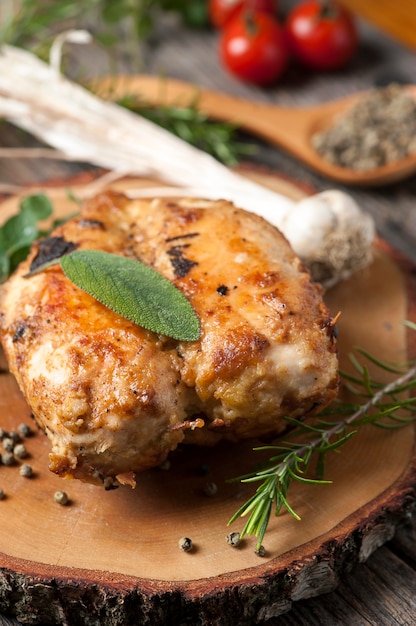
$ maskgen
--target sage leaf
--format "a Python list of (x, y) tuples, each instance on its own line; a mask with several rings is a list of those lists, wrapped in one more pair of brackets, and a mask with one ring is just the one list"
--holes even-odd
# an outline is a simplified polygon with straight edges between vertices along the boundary
[(163, 276), (151, 268), (136, 260), (98, 250), (77, 250), (60, 258), (60, 264), (65, 274), (73, 283), (113, 311), (148, 330), (165, 335), (177, 340), (194, 341), (200, 338), (200, 327), (198, 318), (190, 303), (179, 289)]

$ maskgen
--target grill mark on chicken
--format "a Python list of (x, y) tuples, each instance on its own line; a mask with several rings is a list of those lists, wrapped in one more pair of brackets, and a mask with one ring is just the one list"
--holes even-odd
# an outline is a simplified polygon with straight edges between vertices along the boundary
[(12, 337), (12, 342), (14, 343), (22, 339), (23, 336), (26, 330), (26, 324), (22, 323), (23, 324), (19, 324), (17, 328)]
[(168, 243), (179, 240), (185, 239), (189, 239), (197, 237), (199, 234), (198, 232), (195, 232), (191, 233), (183, 234), (172, 237), (167, 238), (164, 240)]
[(134, 485), (134, 474), (159, 465), (180, 442), (211, 446), (223, 438), (235, 441), (252, 437), (267, 439), (288, 428), (284, 416), (301, 419), (329, 403), (337, 394), (338, 376), (334, 321), (323, 303), (321, 292), (281, 234), (266, 221), (227, 202), (185, 198), (173, 203), (162, 199), (134, 200), (108, 191), (86, 203), (80, 217), (69, 220), (51, 235), (82, 249), (98, 249), (139, 259), (172, 281), (189, 300), (201, 321), (201, 339), (195, 342), (179, 342), (150, 332), (117, 315), (69, 282), (58, 264), (24, 278), (39, 249), (37, 245), (7, 283), (0, 287), (0, 338), (9, 366), (25, 396), (38, 425), (45, 431), (52, 445), (48, 466), (56, 474), (105, 485), (116, 479)]
[(229, 288), (225, 285), (219, 285), (216, 290), (218, 294), (222, 296), (226, 296), (228, 294), (229, 290)]
[(77, 244), (70, 241), (66, 241), (62, 236), (52, 236), (38, 242), (38, 250), (30, 265), (30, 272), (34, 271), (46, 263), (62, 257), (62, 256), (71, 252), (77, 248)]
[(176, 277), (181, 278), (185, 277), (189, 272), (192, 268), (198, 265), (198, 263), (186, 258), (184, 251), (189, 248), (189, 244), (185, 244), (174, 246), (166, 251), (170, 259), (171, 263)]

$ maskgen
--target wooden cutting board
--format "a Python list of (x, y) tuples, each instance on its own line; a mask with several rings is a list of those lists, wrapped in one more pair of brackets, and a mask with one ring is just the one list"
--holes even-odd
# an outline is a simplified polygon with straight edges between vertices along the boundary
[[(252, 492), (249, 486), (225, 481), (248, 471), (261, 458), (252, 449), (255, 441), (236, 445), (222, 444), (212, 449), (182, 448), (172, 454), (170, 470), (157, 469), (143, 474), (136, 489), (124, 488), (106, 492), (97, 487), (60, 479), (47, 470), (49, 446), (47, 438), (39, 432), (26, 441), (35, 475), (30, 479), (20, 476), (18, 467), (0, 467), (0, 486), (7, 496), (0, 503), (0, 552), (1, 580), (0, 611), (12, 613), (23, 621), (30, 614), (31, 624), (88, 624), (132, 626), (138, 624), (249, 625), (263, 622), (289, 610), (292, 602), (334, 590), (343, 574), (392, 536), (396, 525), (414, 505), (416, 492), (415, 428), (409, 427), (391, 432), (366, 426), (340, 452), (328, 457), (327, 476), (334, 483), (329, 486), (294, 485), (290, 502), (302, 519), (298, 522), (288, 514), (272, 519), (265, 540), (266, 556), (262, 558), (254, 554), (255, 538), (246, 538), (238, 548), (228, 546), (225, 538), (229, 531), (243, 528), (239, 521), (227, 529), (227, 521)], [(416, 319), (414, 269), (380, 241), (374, 248), (374, 264), (325, 294), (332, 313), (341, 311), (339, 345), (342, 367), (349, 367), (348, 354), (357, 344), (383, 360), (397, 362), (416, 355), (416, 343), (403, 324), (403, 319)], [(30, 422), (30, 412), (10, 374), (0, 374), (0, 426), (14, 431), (21, 422)], [(296, 200), (310, 191), (268, 172), (245, 170), (246, 175)], [(74, 212), (65, 185), (46, 189), (60, 213)], [(124, 190), (155, 185), (151, 180), (129, 179), (112, 186)], [(0, 221), (17, 210), (18, 198), (11, 198), (0, 205)], [(177, 545), (181, 536), (192, 538), (194, 550), (184, 554)], [(66, 490), (70, 504), (62, 507), (53, 501), (56, 490)], [(217, 495), (208, 498), (203, 489), (209, 480), (218, 486)], [(84, 195), (89, 187), (71, 184), (74, 195)]]

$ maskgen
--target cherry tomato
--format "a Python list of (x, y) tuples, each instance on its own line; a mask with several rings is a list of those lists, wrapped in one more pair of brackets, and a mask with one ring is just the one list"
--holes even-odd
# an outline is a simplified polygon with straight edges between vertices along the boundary
[(212, 25), (221, 30), (228, 22), (239, 14), (247, 6), (252, 12), (265, 12), (271, 14), (276, 14), (277, 8), (277, 0), (209, 0), (208, 5), (208, 14)]
[(264, 13), (241, 14), (226, 25), (221, 34), (220, 43), (220, 56), (225, 67), (236, 76), (244, 81), (261, 85), (273, 83), (285, 70), (288, 60), (284, 31), (278, 22), (274, 17)]
[(288, 40), (291, 50), (296, 57), (306, 65), (314, 69), (323, 70), (330, 70), (342, 67), (351, 59), (357, 49), (358, 38), (356, 25), (351, 13), (335, 2), (328, 2), (316, 0), (308, 0), (295, 7), (289, 14), (286, 21), (286, 25)]

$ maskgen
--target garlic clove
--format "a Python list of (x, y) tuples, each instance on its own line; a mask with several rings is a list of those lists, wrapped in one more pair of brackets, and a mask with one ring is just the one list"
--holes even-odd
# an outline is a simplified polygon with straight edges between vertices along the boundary
[(309, 257), (315, 254), (317, 247), (322, 245), (327, 235), (335, 229), (337, 225), (337, 218), (330, 204), (316, 195), (305, 199), (295, 204), (280, 225), (282, 232), (290, 242), (295, 252), (302, 257)]
[(298, 254), (309, 268), (314, 279), (327, 287), (347, 278), (356, 271), (372, 262), (372, 245), (375, 235), (375, 225), (371, 216), (363, 212), (351, 196), (339, 190), (328, 190), (302, 200), (296, 204), (282, 226), (282, 230)]

